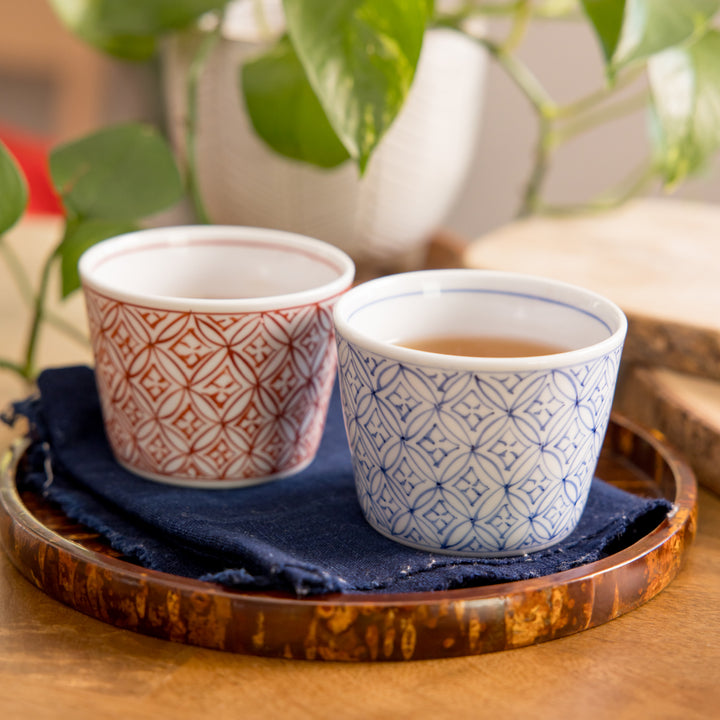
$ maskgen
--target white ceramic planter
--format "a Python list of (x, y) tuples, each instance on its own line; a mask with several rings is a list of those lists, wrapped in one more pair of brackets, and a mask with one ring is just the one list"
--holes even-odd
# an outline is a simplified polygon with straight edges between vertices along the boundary
[[(199, 89), (199, 135), (197, 141), (199, 185), (212, 222), (277, 228), (306, 234), (332, 243), (349, 253), (358, 262), (391, 262), (414, 253), (442, 223), (461, 189), (473, 158), (473, 151), (481, 120), (487, 57), (479, 45), (461, 34), (437, 28), (427, 32), (416, 77), (405, 107), (383, 140), (362, 180), (351, 162), (330, 171), (275, 155), (254, 133), (239, 93), (239, 67), (243, 61), (260, 53), (265, 46), (256, 41), (223, 38), (208, 61)], [(185, 36), (168, 43), (165, 53), (166, 98), (171, 136), (181, 151), (184, 139), (186, 72), (194, 48), (193, 39)]]

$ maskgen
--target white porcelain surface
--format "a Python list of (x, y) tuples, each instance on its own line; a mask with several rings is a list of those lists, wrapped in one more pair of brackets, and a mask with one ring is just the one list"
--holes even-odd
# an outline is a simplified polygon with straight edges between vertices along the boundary
[(297, 234), (272, 230), (234, 226), (181, 226), (151, 229), (106, 240), (87, 251), (80, 260), (79, 271), (86, 286), (130, 300), (175, 309), (226, 311), (266, 310), (308, 303), (337, 294), (349, 286), (354, 272), (352, 262), (346, 254), (330, 244)]
[[(203, 197), (213, 222), (270, 227), (300, 232), (330, 242), (347, 251), (356, 261), (387, 260), (412, 254), (442, 224), (467, 176), (481, 122), (487, 59), (481, 45), (458, 33), (442, 29), (431, 29), (426, 35), (413, 87), (399, 116), (384, 137), (363, 178), (350, 161), (330, 171), (278, 156), (255, 135), (238, 91), (239, 68), (244, 61), (262, 52), (267, 45), (257, 42), (222, 39), (210, 57), (199, 87), (198, 169)], [(165, 46), (164, 65), (165, 88), (171, 134), (177, 147), (183, 149), (185, 136), (186, 72), (195, 47), (190, 38), (175, 38)], [(233, 36), (243, 36), (235, 26)]]
[[(422, 271), (388, 277), (362, 284), (342, 297), (334, 312), (338, 350), (340, 385), (359, 501), (369, 524), (395, 541), (426, 550), (471, 556), (497, 556), (521, 554), (553, 546), (573, 531), (582, 513), (608, 422), (627, 323), (618, 306), (593, 293), (558, 282), (528, 276), (476, 270)], [(571, 348), (568, 352), (528, 358), (471, 358), (427, 353), (396, 346), (397, 339), (458, 333), (530, 338)]]
[(128, 234), (97, 244), (82, 256), (79, 267), (85, 296), (95, 360), (95, 371), (106, 433), (117, 460), (133, 472), (165, 483), (209, 487), (248, 486), (294, 473), (311, 463), (319, 444), (336, 368), (331, 312), (338, 297), (352, 283), (354, 268), (350, 258), (332, 245), (292, 234), (239, 227), (198, 226), (154, 229)]

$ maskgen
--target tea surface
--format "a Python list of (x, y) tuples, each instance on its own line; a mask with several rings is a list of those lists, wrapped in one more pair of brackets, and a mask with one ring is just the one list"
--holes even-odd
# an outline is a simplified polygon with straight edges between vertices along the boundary
[(567, 349), (547, 343), (525, 339), (488, 336), (430, 336), (396, 341), (396, 345), (425, 352), (472, 357), (490, 357), (494, 358), (515, 357), (527, 357), (548, 355), (566, 352)]

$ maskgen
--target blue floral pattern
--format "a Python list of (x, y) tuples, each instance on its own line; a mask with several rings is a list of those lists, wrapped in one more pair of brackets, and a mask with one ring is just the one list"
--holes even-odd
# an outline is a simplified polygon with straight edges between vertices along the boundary
[(573, 530), (583, 510), (609, 418), (622, 347), (592, 362), (560, 369), (517, 372), (459, 372), (406, 364), (357, 348), (338, 335), (339, 376), (346, 428), (352, 455), (358, 498), (367, 521), (382, 534), (413, 547), (462, 555), (511, 555), (534, 551), (556, 544)]

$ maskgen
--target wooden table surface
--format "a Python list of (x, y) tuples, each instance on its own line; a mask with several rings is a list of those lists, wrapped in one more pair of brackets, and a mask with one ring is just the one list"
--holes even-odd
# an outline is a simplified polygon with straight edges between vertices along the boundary
[[(29, 584), (0, 552), (0, 717), (10, 720), (110, 718), (245, 718), (476, 718), (502, 715), (506, 718), (716, 718), (720, 716), (720, 497), (701, 490), (698, 534), (679, 576), (652, 601), (621, 618), (570, 637), (527, 648), (466, 658), (393, 664), (348, 664), (260, 659), (195, 648), (145, 637), (109, 626), (57, 603)], [(56, 240), (57, 224), (34, 221), (18, 228), (9, 239), (30, 265)], [(4, 345), (23, 336), (25, 320), (3, 268), (0, 272), (0, 328)], [(40, 360), (43, 365), (88, 361), (87, 350), (51, 331), (42, 345)], [(23, 394), (26, 389), (7, 374), (0, 372), (0, 407)], [(82, 305), (77, 297), (61, 311), (83, 327)], [(12, 432), (0, 429), (0, 442), (6, 446)]]

